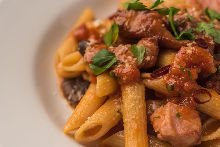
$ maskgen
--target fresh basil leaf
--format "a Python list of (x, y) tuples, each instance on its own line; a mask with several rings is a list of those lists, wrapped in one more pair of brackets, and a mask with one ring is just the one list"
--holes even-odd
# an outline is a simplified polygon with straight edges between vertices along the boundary
[(196, 30), (198, 33), (201, 32), (205, 32), (205, 34), (212, 36), (215, 42), (219, 44), (220, 44), (220, 31), (217, 29), (215, 27), (213, 23), (209, 23), (201, 22), (202, 23), (197, 23), (197, 27)]
[(169, 92), (175, 91), (174, 90), (174, 85), (170, 85), (167, 83), (166, 82), (166, 87), (168, 91)]
[(150, 7), (149, 9), (152, 9), (156, 7), (164, 2), (163, 0), (156, 0)]
[(181, 32), (179, 36), (175, 38), (178, 40), (193, 40), (195, 37), (193, 33), (193, 29), (191, 28), (185, 32)]
[(216, 19), (219, 20), (220, 20), (220, 13), (217, 12), (217, 11), (207, 8), (206, 8), (204, 12), (206, 13), (206, 14), (212, 21)]
[(144, 4), (138, 1), (140, 0), (130, 0), (132, 1), (125, 2), (122, 4), (125, 9), (130, 10), (148, 10), (145, 5), (142, 5)]
[(137, 59), (139, 64), (141, 64), (144, 58), (145, 52), (146, 52), (146, 48), (145, 48), (142, 46), (132, 45), (131, 48), (131, 50), (133, 54)]
[(92, 71), (95, 75), (98, 75), (106, 71), (106, 69), (104, 68), (99, 67), (92, 64), (89, 64), (89, 66)]
[(178, 32), (177, 34), (176, 28), (174, 24), (173, 16), (179, 12), (180, 10), (176, 8), (172, 7), (171, 6), (169, 13), (169, 21), (173, 32), (176, 38), (177, 36), (178, 38)]
[(104, 35), (104, 40), (106, 45), (109, 46), (113, 45), (117, 40), (119, 31), (119, 29), (118, 25), (114, 22), (111, 27), (109, 31)]
[(113, 59), (115, 56), (115, 54), (111, 52), (107, 51), (109, 50), (103, 49), (97, 53), (96, 54), (92, 59), (92, 63), (97, 66), (104, 66), (102, 65), (109, 61)]
[(162, 15), (168, 15), (170, 10), (169, 8), (162, 8), (160, 9), (155, 9), (152, 11), (157, 11), (158, 12)]
[(89, 64), (89, 66), (95, 75), (98, 75), (104, 72), (113, 66), (117, 61), (115, 54), (110, 52), (105, 49), (104, 49), (100, 51), (92, 58), (92, 60), (93, 64)]

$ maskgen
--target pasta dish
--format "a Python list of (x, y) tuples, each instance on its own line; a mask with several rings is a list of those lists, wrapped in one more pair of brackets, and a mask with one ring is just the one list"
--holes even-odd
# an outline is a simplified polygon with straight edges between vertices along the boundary
[(60, 93), (74, 110), (64, 127), (63, 132), (73, 137), (77, 141), (88, 146), (119, 147), (189, 147), (193, 146), (202, 147), (220, 147), (220, 1), (218, 0), (137, 0), (119, 0), (119, 7), (116, 12), (104, 19), (95, 19), (93, 12), (90, 8), (86, 8), (82, 13), (77, 22), (56, 53), (55, 64), (59, 89)]

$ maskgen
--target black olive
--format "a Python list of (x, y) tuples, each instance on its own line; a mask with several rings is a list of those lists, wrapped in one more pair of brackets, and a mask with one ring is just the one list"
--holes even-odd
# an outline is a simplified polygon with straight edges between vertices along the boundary
[(78, 48), (78, 49), (82, 56), (84, 56), (86, 48), (89, 42), (90, 41), (85, 40), (80, 42), (79, 41)]
[(79, 77), (72, 79), (64, 79), (61, 84), (61, 89), (65, 98), (66, 98), (68, 102), (71, 106), (75, 106), (75, 104), (79, 102), (85, 93), (89, 86), (89, 82), (88, 81), (83, 79), (82, 76), (79, 76)]

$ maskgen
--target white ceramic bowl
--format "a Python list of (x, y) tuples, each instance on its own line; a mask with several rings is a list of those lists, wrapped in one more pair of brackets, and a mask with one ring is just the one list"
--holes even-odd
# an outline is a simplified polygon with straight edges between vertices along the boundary
[(62, 128), (68, 117), (71, 113), (70, 109), (58, 93), (57, 88), (54, 70), (54, 60), (55, 52), (73, 25), (83, 8), (91, 7), (94, 11), (98, 19), (112, 14), (118, 6), (118, 0), (0, 0), (0, 74), (0, 147), (62, 147), (81, 146), (70, 138), (62, 133)]

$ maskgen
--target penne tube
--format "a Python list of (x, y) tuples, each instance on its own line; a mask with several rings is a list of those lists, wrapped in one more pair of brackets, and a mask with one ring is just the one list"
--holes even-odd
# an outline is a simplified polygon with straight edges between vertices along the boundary
[(166, 87), (166, 83), (164, 79), (162, 77), (160, 78), (152, 79), (150, 78), (144, 79), (143, 82), (147, 88), (151, 89), (162, 94), (167, 95), (168, 95), (168, 96), (173, 94), (169, 92)]
[(69, 133), (74, 130), (79, 128), (87, 119), (89, 117), (102, 105), (105, 100), (105, 97), (97, 97), (95, 93), (96, 89), (96, 85), (92, 83), (91, 83), (88, 89), (85, 94), (82, 98), (79, 103), (76, 107), (72, 114), (72, 115), (69, 119), (65, 125), (63, 130), (65, 134), (66, 133)]
[(121, 112), (120, 95), (118, 94), (117, 94), (110, 96), (110, 97), (106, 102), (106, 103), (101, 106), (83, 125), (76, 131), (75, 135), (75, 139), (80, 142), (90, 142), (98, 139), (104, 135), (113, 127), (119, 122), (121, 118), (121, 115), (120, 110)]
[[(220, 119), (220, 95), (215, 92), (214, 90), (210, 89), (205, 89), (208, 90), (211, 95), (211, 98), (209, 102), (203, 104), (199, 104), (198, 106), (198, 110), (213, 117), (213, 118)], [(198, 98), (202, 100), (202, 99), (206, 99), (207, 101), (207, 97), (208, 95), (206, 94), (200, 94), (202, 95), (198, 95)]]
[(215, 119), (211, 118), (209, 119), (205, 122), (203, 126), (203, 131), (201, 132), (203, 132), (201, 141), (207, 141), (216, 139), (220, 138), (220, 120)]
[(88, 8), (84, 9), (84, 10), (78, 19), (76, 23), (73, 28), (74, 29), (85, 23), (93, 20), (94, 19), (94, 15), (93, 11), (89, 8)]
[(62, 63), (59, 65), (58, 64), (58, 68), (60, 68), (65, 71), (68, 72), (72, 72), (76, 71), (77, 72), (81, 71), (85, 71), (86, 67), (86, 65), (82, 57), (77, 63), (72, 65), (73, 66), (63, 66)]
[(60, 56), (60, 61), (62, 61), (65, 56), (70, 54), (71, 53), (75, 51), (77, 51), (78, 47), (78, 43), (76, 39), (75, 38), (70, 36), (71, 37), (69, 37), (65, 40), (64, 41), (58, 50), (59, 58)]
[(77, 52), (74, 52), (64, 57), (63, 62), (62, 60), (62, 65), (66, 66), (70, 66), (77, 63), (82, 57), (82, 56), (79, 51), (75, 51)]
[(146, 147), (148, 146), (147, 135), (146, 108), (145, 95), (145, 88), (143, 84), (139, 83), (133, 83), (129, 84), (121, 85), (122, 94), (122, 98), (123, 106), (122, 104), (123, 114), (124, 129), (125, 139), (125, 146), (128, 147)]
[[(116, 133), (109, 137), (103, 141), (102, 140), (101, 147), (125, 147), (124, 138), (124, 131), (120, 131)], [(149, 135), (148, 138), (148, 142), (150, 147), (171, 147), (171, 145), (163, 141), (152, 135)]]
[(117, 89), (118, 85), (117, 87), (117, 80), (116, 82), (115, 78), (112, 77), (108, 74), (110, 73), (104, 73), (98, 76), (97, 77), (96, 91), (96, 95), (100, 97), (109, 95), (110, 94), (114, 93)]
[(172, 63), (177, 52), (172, 50), (164, 50), (162, 51), (161, 51), (158, 57), (157, 67), (158, 65), (158, 67), (162, 67), (172, 64)]

